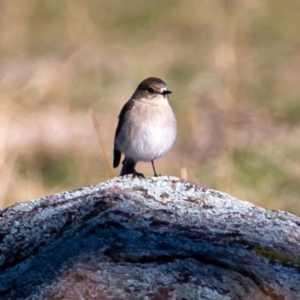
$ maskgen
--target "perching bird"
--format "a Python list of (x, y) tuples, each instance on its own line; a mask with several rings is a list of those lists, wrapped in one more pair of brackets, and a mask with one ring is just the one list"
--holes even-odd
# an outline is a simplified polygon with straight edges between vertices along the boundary
[(164, 155), (172, 146), (175, 140), (177, 131), (177, 123), (172, 109), (168, 101), (168, 96), (171, 92), (168, 89), (164, 81), (158, 78), (151, 77), (144, 80), (140, 83), (130, 99), (125, 104), (121, 110), (118, 123), (115, 134), (113, 167), (115, 168), (119, 165), (122, 153), (126, 156), (122, 162), (123, 166), (120, 175), (133, 174), (133, 176), (144, 177), (143, 173), (138, 173), (135, 169), (136, 163), (139, 161), (151, 162), (154, 172), (154, 176), (158, 176), (155, 169), (154, 160)]

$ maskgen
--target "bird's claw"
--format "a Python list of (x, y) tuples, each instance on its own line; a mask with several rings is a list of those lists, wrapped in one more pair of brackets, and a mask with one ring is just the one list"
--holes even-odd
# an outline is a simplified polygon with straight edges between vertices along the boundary
[(133, 178), (137, 177), (141, 179), (141, 178), (145, 178), (144, 174), (138, 172), (134, 170), (133, 174), (132, 172), (132, 176)]

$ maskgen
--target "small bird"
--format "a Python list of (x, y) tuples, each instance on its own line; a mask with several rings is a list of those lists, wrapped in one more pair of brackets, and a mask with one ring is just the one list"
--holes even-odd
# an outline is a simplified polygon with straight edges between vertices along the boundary
[(115, 168), (119, 165), (122, 153), (126, 156), (122, 162), (123, 166), (120, 175), (133, 174), (133, 176), (144, 177), (143, 173), (139, 173), (134, 169), (138, 161), (151, 162), (154, 172), (154, 176), (158, 176), (155, 169), (154, 160), (164, 155), (172, 146), (175, 140), (177, 131), (177, 124), (175, 116), (171, 107), (168, 101), (168, 95), (171, 94), (163, 80), (155, 77), (149, 77), (140, 83), (130, 99), (124, 105), (119, 115), (119, 119), (115, 134), (114, 145), (114, 150), (113, 167)]

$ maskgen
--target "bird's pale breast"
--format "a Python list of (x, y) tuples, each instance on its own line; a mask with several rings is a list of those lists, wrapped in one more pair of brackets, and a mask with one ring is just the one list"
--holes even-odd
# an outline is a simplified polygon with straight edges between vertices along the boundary
[(149, 161), (154, 160), (164, 155), (172, 146), (175, 140), (177, 128), (175, 117), (171, 107), (166, 99), (163, 99), (157, 103), (147, 103), (143, 102), (141, 103), (137, 102), (133, 109), (128, 114), (117, 139), (118, 148), (127, 156), (132, 158), (136, 161)]

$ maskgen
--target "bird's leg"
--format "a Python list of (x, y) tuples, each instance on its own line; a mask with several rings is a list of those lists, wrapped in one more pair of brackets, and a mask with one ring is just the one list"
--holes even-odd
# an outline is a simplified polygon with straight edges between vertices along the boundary
[(137, 172), (135, 169), (136, 162), (135, 162), (130, 158), (125, 157), (125, 158), (122, 163), (123, 165), (120, 175), (121, 176), (132, 174), (133, 179), (134, 177), (145, 178), (145, 176), (141, 173)]
[(157, 177), (159, 176), (156, 172), (154, 164), (154, 162), (155, 161), (151, 160), (152, 168), (153, 166), (154, 176)]

